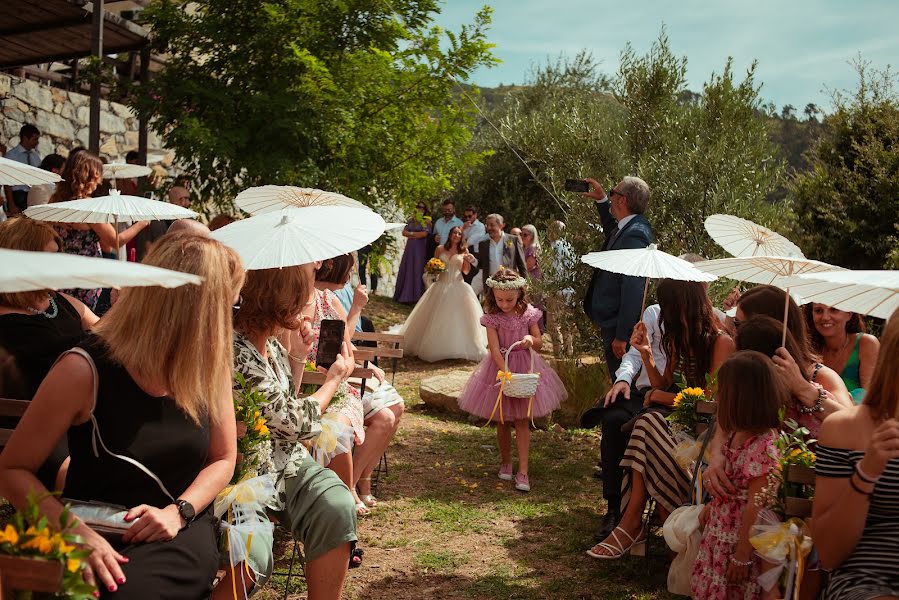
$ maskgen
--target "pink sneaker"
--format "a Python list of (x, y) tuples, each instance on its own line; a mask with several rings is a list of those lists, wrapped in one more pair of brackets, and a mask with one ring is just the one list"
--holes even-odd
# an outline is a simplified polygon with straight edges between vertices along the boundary
[(512, 464), (502, 464), (498, 473), (498, 478), (502, 480), (509, 481), (513, 480), (513, 468)]
[(531, 488), (529, 483), (529, 479), (527, 474), (523, 473), (518, 473), (515, 478), (515, 489), (524, 492), (529, 492)]

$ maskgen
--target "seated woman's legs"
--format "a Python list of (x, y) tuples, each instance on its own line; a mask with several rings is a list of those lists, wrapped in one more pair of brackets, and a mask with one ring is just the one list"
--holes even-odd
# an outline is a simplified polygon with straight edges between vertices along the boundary
[(295, 538), (303, 544), (307, 560), (306, 575), (310, 600), (336, 600), (340, 595), (349, 565), (352, 544), (356, 541), (356, 513), (352, 498), (334, 472), (322, 468), (309, 458), (310, 462), (298, 476), (286, 480), (285, 486), (287, 501), (286, 510), (291, 530)]
[[(353, 475), (353, 456), (351, 451), (333, 456), (327, 466), (327, 468), (333, 471), (348, 488), (355, 504), (357, 505), (362, 504), (355, 490)], [(353, 428), (349, 419), (343, 415), (339, 415), (338, 420), (348, 427)], [(363, 514), (368, 514), (366, 510)]]
[(358, 492), (363, 497), (371, 495), (371, 475), (398, 430), (404, 407), (401, 403), (384, 408), (373, 415), (366, 423), (367, 427), (365, 443), (356, 448), (353, 459), (353, 468), (356, 475)]

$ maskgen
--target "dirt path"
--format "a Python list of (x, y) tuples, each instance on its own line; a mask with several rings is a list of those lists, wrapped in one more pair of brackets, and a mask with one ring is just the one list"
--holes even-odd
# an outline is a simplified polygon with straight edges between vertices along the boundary
[[(388, 452), (390, 473), (382, 479), (378, 496), (381, 502), (370, 517), (359, 521), (360, 546), (366, 551), (363, 567), (350, 572), (344, 597), (351, 599), (415, 600), (422, 598), (467, 598), (654, 599), (671, 598), (664, 590), (667, 567), (664, 544), (660, 538), (650, 544), (649, 559), (627, 557), (619, 561), (601, 562), (586, 557), (583, 552), (594, 543), (592, 533), (598, 526), (602, 508), (600, 484), (591, 476), (599, 441), (597, 433), (578, 431), (534, 431), (531, 449), (531, 494), (522, 494), (496, 477), (499, 460), (494, 431), (456, 418), (428, 412), (418, 398), (418, 380), (467, 364), (457, 361), (429, 365), (416, 360), (401, 360), (396, 383), (409, 406), (400, 431)], [(375, 300), (370, 308), (379, 327), (404, 319), (404, 310), (389, 301)], [(281, 597), (286, 581), (278, 576), (257, 596), (265, 599)], [(281, 532), (278, 544), (279, 570), (290, 556), (290, 539)], [(290, 598), (302, 598), (303, 583), (293, 583)]]

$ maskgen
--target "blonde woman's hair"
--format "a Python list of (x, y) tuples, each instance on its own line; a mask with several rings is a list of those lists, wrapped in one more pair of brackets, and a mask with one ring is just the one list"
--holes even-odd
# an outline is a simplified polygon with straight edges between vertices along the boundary
[(897, 356), (899, 356), (899, 308), (891, 316), (883, 330), (880, 342), (881, 343), (873, 375), (863, 403), (868, 406), (874, 419), (880, 419), (897, 418), (897, 409), (899, 409), (899, 369), (897, 369)]
[(237, 254), (217, 241), (185, 232), (166, 234), (156, 242), (144, 260), (144, 264), (199, 275), (204, 279), (202, 285), (186, 285), (173, 289), (158, 287), (136, 287), (124, 289), (116, 303), (92, 329), (109, 346), (111, 357), (139, 378), (160, 382), (183, 411), (195, 421), (206, 414), (213, 423), (220, 420), (219, 408), (222, 397), (230, 397), (233, 373), (233, 347), (232, 306), (243, 284), (245, 273)]
[(538, 233), (536, 227), (532, 224), (527, 224), (521, 227), (523, 232), (526, 231), (531, 234), (532, 242), (531, 246), (538, 252), (541, 250), (541, 246)]

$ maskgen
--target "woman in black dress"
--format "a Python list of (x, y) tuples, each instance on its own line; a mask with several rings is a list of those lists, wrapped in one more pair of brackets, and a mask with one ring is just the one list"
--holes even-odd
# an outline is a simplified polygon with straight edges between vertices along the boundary
[[(80, 346), (62, 357), (48, 373), (0, 458), (0, 494), (17, 507), (25, 506), (28, 493), (46, 491), (33, 474), (67, 430), (71, 460), (64, 493), (66, 497), (127, 506), (126, 521), (133, 523), (116, 547), (81, 522), (75, 529), (91, 550), (88, 577), (97, 580), (101, 597), (117, 591), (116, 598), (207, 598), (218, 563), (216, 528), (209, 505), (232, 477), (236, 454), (236, 428), (230, 389), (233, 365), (231, 311), (245, 277), (237, 255), (216, 241), (187, 234), (174, 234), (162, 237), (145, 259), (145, 264), (197, 274), (203, 278), (202, 285), (187, 285), (172, 290), (156, 287), (128, 288)], [(40, 507), (51, 523), (57, 523), (63, 505), (54, 497), (44, 497)], [(141, 470), (134, 461), (144, 466), (152, 475)]]

